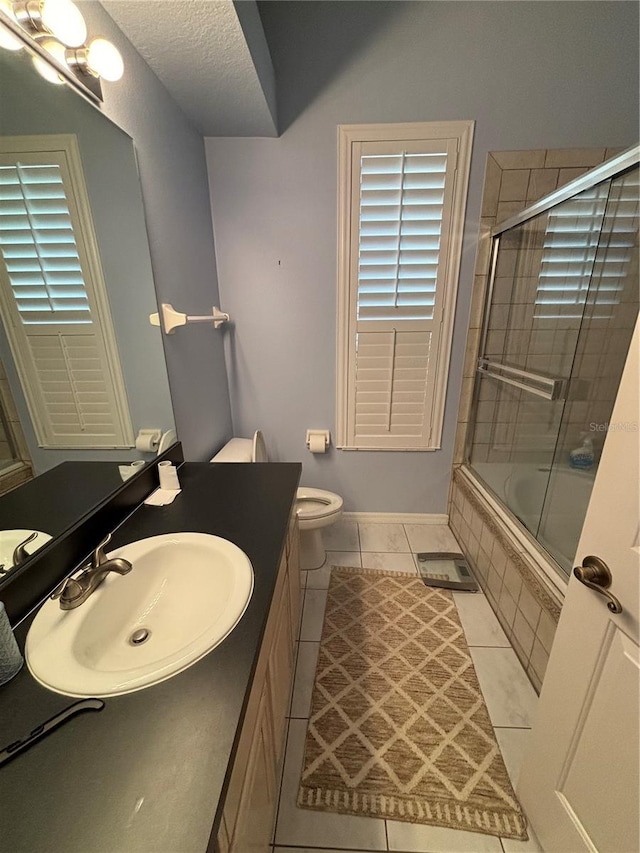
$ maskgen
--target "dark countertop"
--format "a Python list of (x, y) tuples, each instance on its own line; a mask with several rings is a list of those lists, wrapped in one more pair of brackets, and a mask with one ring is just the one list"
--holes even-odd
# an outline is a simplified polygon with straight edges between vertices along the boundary
[[(114, 534), (113, 547), (148, 536), (183, 531), (210, 533), (229, 539), (248, 554), (255, 572), (255, 588), (249, 607), (229, 638), (189, 669), (148, 689), (107, 699), (104, 710), (75, 717), (0, 770), (0, 853), (193, 853), (205, 853), (217, 812), (260, 646), (301, 466), (293, 463), (233, 464), (186, 463), (179, 469), (183, 492), (169, 507), (140, 507)], [(76, 700), (42, 689), (25, 668), (0, 691), (0, 740), (3, 747)], [(26, 623), (17, 633), (22, 644), (27, 627)]]
[(111, 494), (123, 486), (117, 462), (64, 462), (0, 497), (0, 529), (23, 528), (38, 529), (54, 537), (62, 533)]

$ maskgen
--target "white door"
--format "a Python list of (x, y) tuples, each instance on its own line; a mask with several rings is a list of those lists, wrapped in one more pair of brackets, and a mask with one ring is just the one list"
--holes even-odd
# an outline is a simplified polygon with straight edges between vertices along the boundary
[(586, 850), (601, 853), (636, 853), (640, 850), (639, 721), (640, 673), (639, 658), (640, 490), (640, 433), (638, 429), (640, 402), (640, 328), (637, 324), (619, 390), (578, 549), (576, 567), (588, 556), (600, 557), (610, 569), (613, 581), (609, 590), (619, 599), (623, 612), (617, 616), (607, 608), (607, 598), (571, 577), (544, 683), (538, 711), (517, 791), (545, 853), (581, 853)]

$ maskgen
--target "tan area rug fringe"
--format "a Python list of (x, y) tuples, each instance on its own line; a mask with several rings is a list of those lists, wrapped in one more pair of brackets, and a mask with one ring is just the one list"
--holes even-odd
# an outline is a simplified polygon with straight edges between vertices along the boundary
[(526, 820), (513, 791), (488, 715), (452, 594), (448, 590), (425, 587), (417, 575), (368, 569), (332, 567), (306, 741), (298, 807), (418, 823), (527, 840)]

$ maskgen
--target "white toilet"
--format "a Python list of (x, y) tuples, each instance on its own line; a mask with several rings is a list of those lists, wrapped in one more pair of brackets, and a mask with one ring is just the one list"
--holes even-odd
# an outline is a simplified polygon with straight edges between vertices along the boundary
[[(342, 514), (343, 501), (340, 496), (328, 491), (305, 487), (300, 487), (297, 492), (296, 510), (299, 522), (301, 555), (301, 570), (312, 570), (321, 568), (325, 564), (326, 554), (322, 537), (322, 529), (338, 521)], [(260, 431), (256, 431), (252, 439), (233, 438), (209, 461), (214, 462), (268, 462), (268, 456), (263, 436)]]

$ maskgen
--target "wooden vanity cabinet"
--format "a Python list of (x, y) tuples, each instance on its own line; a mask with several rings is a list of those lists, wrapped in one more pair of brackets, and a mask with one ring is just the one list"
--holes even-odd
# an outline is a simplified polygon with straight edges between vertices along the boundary
[(279, 569), (265, 632), (223, 810), (223, 816), (214, 848), (219, 853), (269, 853), (276, 810), (279, 778), (285, 743), (287, 710), (290, 699), (295, 663), (294, 655), (301, 611), (301, 598), (299, 552), (299, 537), (297, 519), (294, 513), (290, 520), (287, 538)]

